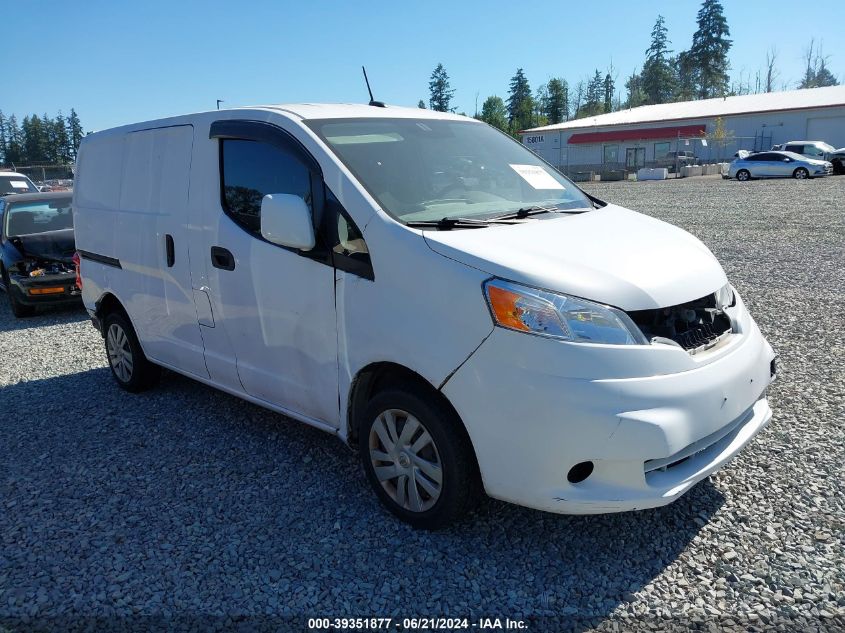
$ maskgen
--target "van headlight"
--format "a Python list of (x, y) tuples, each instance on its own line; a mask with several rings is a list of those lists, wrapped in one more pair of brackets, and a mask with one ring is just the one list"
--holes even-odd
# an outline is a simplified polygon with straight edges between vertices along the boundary
[(629, 317), (621, 310), (580, 298), (530, 287), (498, 279), (491, 279), (484, 283), (485, 296), (495, 324), (504, 328), (574, 342), (625, 345), (646, 345), (648, 341)]

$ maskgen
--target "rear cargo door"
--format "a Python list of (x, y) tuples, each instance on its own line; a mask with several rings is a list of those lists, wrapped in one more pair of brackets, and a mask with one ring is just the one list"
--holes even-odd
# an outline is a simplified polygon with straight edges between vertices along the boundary
[(201, 377), (208, 377), (191, 284), (187, 232), (190, 170), (193, 144), (193, 126), (181, 125), (131, 132), (125, 139), (119, 211), (115, 239), (118, 243), (122, 268), (121, 297), (137, 330), (146, 354), (152, 359)]

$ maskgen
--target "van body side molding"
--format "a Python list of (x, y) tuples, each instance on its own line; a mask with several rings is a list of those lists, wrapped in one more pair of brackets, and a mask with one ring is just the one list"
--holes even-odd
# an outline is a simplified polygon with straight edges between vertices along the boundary
[(78, 250), (80, 257), (84, 259), (120, 269), (123, 268), (119, 259), (83, 250)]

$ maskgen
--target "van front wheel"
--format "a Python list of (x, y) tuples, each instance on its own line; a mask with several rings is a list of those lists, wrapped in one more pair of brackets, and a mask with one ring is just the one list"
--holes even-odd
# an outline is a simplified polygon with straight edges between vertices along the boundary
[(158, 382), (160, 375), (160, 367), (149, 362), (143, 352), (134, 329), (128, 319), (122, 314), (118, 312), (112, 312), (104, 319), (105, 343), (107, 357), (112, 374), (120, 387), (130, 392), (137, 393), (148, 389)]
[(392, 513), (415, 527), (437, 529), (455, 521), (478, 499), (477, 473), (471, 446), (460, 422), (447, 406), (410, 385), (408, 390), (390, 390), (377, 394), (367, 406), (359, 433), (359, 446), (362, 463), (372, 487), (382, 502)]

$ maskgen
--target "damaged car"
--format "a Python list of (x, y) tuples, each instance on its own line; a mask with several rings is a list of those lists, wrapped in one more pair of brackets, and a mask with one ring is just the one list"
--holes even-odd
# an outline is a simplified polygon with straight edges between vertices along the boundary
[(38, 306), (68, 303), (77, 304), (81, 303), (81, 291), (77, 273), (73, 221), (70, 192), (20, 194), (0, 198), (0, 285), (7, 295), (13, 314), (19, 318), (33, 315)]
[(484, 495), (556, 513), (593, 514), (654, 508), (670, 503), (733, 459), (773, 417), (766, 392), (776, 373), (775, 354), (714, 255), (701, 241), (679, 228), (591, 196), (513, 138), (479, 121), (445, 112), (378, 105), (288, 104), (210, 112), (141, 123), (87, 135), (79, 146), (73, 206), (85, 306), (101, 336), (112, 376), (120, 387), (133, 394), (155, 386), (163, 367), (336, 435), (355, 447), (372, 489), (388, 510), (418, 528), (447, 526)]

